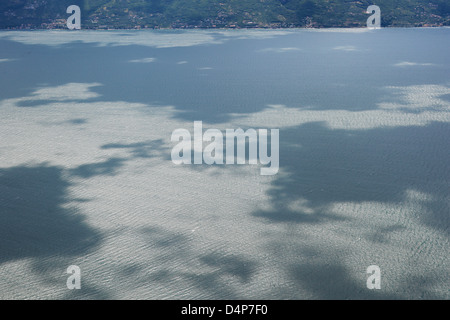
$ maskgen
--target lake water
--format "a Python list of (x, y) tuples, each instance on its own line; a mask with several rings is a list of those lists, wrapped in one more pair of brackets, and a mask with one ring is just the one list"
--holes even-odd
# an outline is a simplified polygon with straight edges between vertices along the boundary
[[(122, 31), (0, 31), (0, 299), (425, 299), (449, 299), (450, 124), (450, 28), (394, 29)], [(256, 165), (174, 165), (171, 160), (171, 134), (177, 127), (193, 131), (193, 121), (203, 121), (203, 129), (280, 129), (280, 168), (277, 175), (261, 176)], [(68, 290), (66, 268), (73, 264), (81, 268), (82, 290)], [(381, 289), (368, 289), (366, 269), (373, 264), (381, 269)]]

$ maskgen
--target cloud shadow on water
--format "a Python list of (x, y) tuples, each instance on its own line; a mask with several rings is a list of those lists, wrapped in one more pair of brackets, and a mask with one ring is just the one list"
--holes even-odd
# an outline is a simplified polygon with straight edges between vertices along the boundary
[[(173, 106), (179, 111), (172, 116), (188, 121), (201, 120), (213, 123), (225, 122), (231, 119), (233, 114), (261, 112), (268, 104), (276, 103), (296, 107), (312, 106), (321, 110), (374, 110), (379, 97), (389, 95), (380, 84), (378, 78), (383, 77), (385, 86), (420, 84), (414, 77), (406, 77), (388, 62), (382, 45), (384, 38), (379, 34), (352, 34), (353, 42), (372, 49), (364, 52), (338, 54), (332, 48), (348, 41), (349, 35), (332, 33), (314, 33), (304, 32), (272, 37), (269, 42), (274, 47), (285, 48), (287, 43), (296, 43), (300, 40), (306, 44), (315, 44), (292, 54), (268, 54), (260, 51), (268, 46), (267, 39), (228, 37), (228, 41), (184, 47), (168, 48), (159, 48), (133, 44), (121, 46), (101, 46), (97, 43), (74, 42), (53, 46), (19, 43), (4, 37), (0, 41), (0, 45), (9, 51), (32, 52), (20, 59), (20, 69), (16, 63), (3, 65), (5, 77), (0, 78), (1, 97), (8, 98), (28, 96), (41, 86), (52, 87), (70, 83), (99, 83), (103, 85), (91, 89), (97, 96), (91, 96), (88, 101), (140, 103), (146, 105), (150, 115), (154, 106)], [(425, 69), (421, 75), (423, 82), (441, 84), (444, 75)], [(20, 106), (37, 107), (53, 100), (19, 101)], [(392, 48), (396, 55), (409, 54), (410, 46)], [(144, 59), (149, 57), (156, 58), (152, 63), (129, 63), (129, 61)], [(203, 75), (205, 66), (214, 67), (208, 71), (208, 76)], [(213, 38), (220, 39), (220, 34), (211, 34)], [(424, 47), (432, 40), (424, 39)], [(333, 104), (329, 104), (329, 96), (333, 96)], [(179, 66), (178, 61), (190, 61)], [(334, 59), (329, 59), (331, 51)]]
[(103, 161), (83, 164), (67, 171), (74, 177), (89, 178), (105, 175), (113, 176), (118, 174), (120, 169), (124, 167), (127, 162), (140, 158), (145, 159), (153, 158), (164, 153), (164, 149), (163, 142), (160, 138), (156, 140), (152, 140), (133, 143), (111, 143), (101, 146), (100, 149), (105, 150), (124, 150), (128, 152), (128, 154), (121, 157), (111, 157)]
[[(425, 230), (433, 230), (444, 237), (449, 235), (450, 213), (450, 169), (447, 162), (450, 157), (450, 146), (448, 138), (450, 131), (450, 123), (434, 123), (421, 127), (400, 127), (365, 130), (333, 130), (320, 123), (310, 123), (301, 126), (280, 130), (280, 167), (283, 173), (276, 176), (268, 192), (272, 209), (257, 210), (252, 213), (253, 217), (268, 224), (285, 224), (286, 228), (304, 225), (321, 226), (332, 229), (347, 228), (349, 222), (356, 230), (363, 230), (373, 214), (379, 215), (383, 212), (358, 212), (356, 216), (347, 217), (333, 210), (333, 205), (341, 203), (361, 204), (368, 203), (381, 203), (393, 207), (393, 215), (385, 214), (380, 226), (365, 236), (366, 245), (387, 245), (395, 247), (390, 234), (398, 232), (409, 232), (409, 223), (422, 224)], [(424, 267), (420, 274), (414, 273), (399, 280), (398, 292), (376, 292), (365, 289), (365, 276), (357, 277), (350, 273), (345, 261), (346, 253), (338, 260), (327, 247), (327, 240), (323, 238), (323, 247), (313, 247), (315, 260), (302, 259), (295, 266), (287, 259), (285, 263), (285, 271), (295, 284), (299, 291), (305, 290), (318, 299), (396, 299), (424, 297), (430, 299), (442, 299), (443, 293), (435, 292), (434, 285), (442, 282), (444, 275), (438, 275)], [(421, 250), (418, 254), (426, 261), (441, 261), (448, 264), (448, 259), (433, 255)], [(308, 241), (289, 245), (291, 251), (298, 253), (309, 247)], [(415, 213), (407, 216), (406, 221), (396, 217), (406, 207), (415, 208)], [(383, 271), (390, 272), (389, 268), (393, 252), (386, 252), (386, 258), (377, 261), (387, 264)], [(267, 239), (269, 244), (283, 243), (287, 233), (280, 233), (279, 238)], [(423, 239), (413, 237), (408, 245), (413, 249), (419, 248)], [(287, 258), (281, 249), (274, 252), (280, 262)], [(436, 240), (431, 237), (427, 239), (427, 246), (433, 246)], [(421, 281), (412, 281), (415, 276)]]
[[(102, 83), (91, 91), (98, 93), (87, 102), (123, 102), (148, 104), (149, 115), (154, 105), (173, 105), (179, 112), (174, 116), (184, 120), (203, 120), (211, 123), (229, 121), (234, 113), (257, 113), (272, 103), (294, 106), (312, 106), (319, 110), (377, 110), (380, 95), (390, 102), (394, 97), (384, 90), (384, 86), (442, 83), (442, 79), (449, 79), (446, 70), (423, 70), (419, 77), (404, 77), (409, 71), (391, 67), (399, 56), (416, 53), (410, 46), (395, 46), (392, 61), (386, 61), (386, 54), (380, 43), (385, 39), (378, 32), (376, 37), (360, 35), (352, 40), (363, 46), (375, 39), (368, 52), (336, 55), (331, 62), (324, 52), (338, 45), (349, 35), (329, 34), (314, 43), (317, 47), (282, 56), (258, 52), (268, 45), (257, 40), (240, 41), (238, 45), (222, 44), (219, 50), (213, 46), (157, 49), (133, 45), (121, 47), (100, 47), (95, 44), (75, 43), (53, 47), (41, 45), (25, 45), (7, 40), (0, 40), (0, 46), (31, 52), (20, 60), (21, 69), (17, 71), (17, 62), (2, 65), (5, 77), (1, 77), (2, 98), (30, 96), (39, 86), (53, 87), (69, 83)], [(268, 223), (293, 227), (303, 224), (316, 225), (328, 223), (339, 224), (347, 221), (329, 210), (332, 204), (342, 202), (360, 203), (373, 201), (393, 204), (404, 203), (407, 190), (419, 191), (432, 197), (421, 203), (425, 210), (419, 219), (424, 225), (449, 234), (449, 142), (450, 129), (448, 124), (436, 123), (423, 127), (383, 128), (368, 130), (331, 130), (320, 123), (310, 123), (302, 126), (280, 130), (281, 151), (280, 160), (281, 169), (288, 174), (276, 176), (267, 195), (274, 210), (260, 210), (253, 212), (254, 219)], [(81, 255), (95, 248), (100, 242), (101, 236), (86, 224), (78, 212), (65, 208), (68, 182), (63, 179), (61, 168), (42, 165), (33, 167), (16, 167), (0, 170), (1, 205), (0, 230), (8, 241), (0, 245), (0, 263), (23, 258), (41, 258), (54, 255)], [(150, 244), (160, 250), (153, 263), (162, 267), (149, 277), (167, 284), (180, 276), (205, 293), (202, 297), (235, 298), (239, 296), (227, 282), (230, 274), (245, 286), (256, 271), (256, 262), (249, 257), (219, 253), (201, 253), (191, 248), (189, 238), (182, 234), (157, 228), (145, 230)], [(377, 293), (362, 292), (342, 260), (329, 261), (324, 255), (317, 261), (292, 266), (280, 253), (270, 257), (285, 262), (281, 271), (289, 275), (295, 289), (308, 291), (320, 298), (378, 298)], [(144, 142), (131, 144), (113, 143), (103, 145), (102, 150), (123, 150), (130, 153), (130, 157), (116, 157), (97, 163), (83, 164), (69, 172), (74, 176), (88, 178), (98, 175), (114, 175), (130, 158), (149, 158), (154, 145)], [(393, 224), (368, 237), (371, 242), (388, 241), (384, 235), (402, 229)], [(208, 268), (203, 273), (183, 270), (180, 265), (189, 265), (193, 260)], [(55, 100), (38, 100), (18, 103), (23, 106), (37, 107)], [(431, 288), (436, 277), (423, 275), (421, 288)], [(155, 57), (155, 62), (142, 64), (127, 61)], [(214, 67), (205, 78), (198, 69), (207, 65)], [(337, 286), (330, 289), (319, 284), (329, 281)], [(337, 280), (327, 278), (329, 274), (335, 275)], [(180, 66), (176, 61), (190, 61)], [(404, 290), (417, 290), (416, 285)], [(395, 298), (392, 294), (384, 298)]]
[(421, 127), (405, 127), (383, 128), (368, 130), (332, 130), (318, 123), (311, 123), (281, 131), (280, 159), (281, 167), (287, 174), (277, 176), (268, 193), (275, 207), (288, 210), (281, 213), (276, 209), (272, 215), (268, 212), (255, 212), (255, 216), (260, 216), (275, 222), (284, 220), (291, 222), (296, 220), (289, 211), (288, 206), (298, 200), (304, 201), (309, 210), (316, 213), (315, 218), (299, 218), (298, 222), (317, 221), (340, 218), (331, 216), (326, 211), (331, 204), (338, 202), (358, 202), (375, 201), (393, 203), (405, 202), (405, 193), (409, 190), (415, 190), (431, 196), (430, 200), (423, 201), (423, 205), (428, 209), (420, 218), (423, 223), (442, 231), (449, 232), (448, 201), (450, 173), (447, 160), (450, 156), (450, 147), (447, 137), (450, 133), (450, 123), (435, 123)]
[(132, 158), (152, 158), (160, 154), (164, 151), (164, 143), (162, 139), (155, 139), (157, 140), (152, 140), (133, 143), (111, 143), (100, 146), (102, 150), (121, 149), (130, 152)]
[(118, 170), (123, 166), (126, 160), (123, 158), (113, 157), (101, 162), (99, 162), (79, 165), (79, 166), (69, 171), (74, 176), (85, 178), (91, 178), (100, 175), (113, 175), (117, 174)]
[(96, 249), (101, 244), (102, 238), (101, 234), (86, 223), (83, 216), (75, 207), (69, 206), (68, 189), (71, 185), (63, 176), (63, 168), (41, 164), (32, 166), (20, 166), (0, 169), (0, 228), (2, 236), (2, 242), (0, 246), (0, 263), (21, 259), (32, 258), (37, 261), (53, 257), (75, 257), (84, 255)]
[(143, 228), (140, 233), (148, 243), (148, 251), (156, 253), (149, 261), (156, 269), (147, 278), (153, 283), (171, 283), (175, 281), (182, 281), (181, 287), (187, 296), (180, 292), (181, 298), (198, 299), (243, 299), (236, 289), (236, 282), (244, 286), (249, 284), (258, 270), (258, 262), (245, 255), (233, 254), (220, 249), (206, 248), (202, 250), (193, 247), (194, 239), (188, 235), (156, 226)]

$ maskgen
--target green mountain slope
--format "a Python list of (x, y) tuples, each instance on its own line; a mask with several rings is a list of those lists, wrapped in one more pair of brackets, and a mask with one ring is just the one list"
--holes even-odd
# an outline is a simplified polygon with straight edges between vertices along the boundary
[(82, 13), (82, 28), (173, 28), (256, 27), (365, 27), (368, 16), (365, 11), (369, 5), (376, 4), (381, 8), (382, 26), (435, 26), (450, 25), (450, 0), (401, 0), (397, 1), (385, 0), (362, 1), (340, 0), (52, 0), (1, 0), (0, 5), (0, 28), (65, 28), (65, 20), (70, 15), (65, 12), (68, 6), (74, 4), (80, 6)]

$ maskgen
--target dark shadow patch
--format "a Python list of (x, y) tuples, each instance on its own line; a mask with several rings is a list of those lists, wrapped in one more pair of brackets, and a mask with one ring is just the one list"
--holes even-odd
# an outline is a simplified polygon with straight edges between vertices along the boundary
[(127, 144), (125, 143), (112, 143), (101, 146), (101, 148), (106, 150), (111, 149), (123, 149), (129, 151), (134, 158), (152, 158), (161, 153), (164, 148), (164, 144), (162, 140), (158, 139), (159, 140), (154, 140)]
[(347, 219), (338, 216), (326, 213), (320, 211), (316, 213), (308, 213), (300, 211), (295, 211), (285, 207), (285, 205), (274, 210), (262, 210), (253, 212), (252, 215), (256, 217), (263, 218), (270, 222), (277, 223), (296, 223), (311, 224), (320, 223), (328, 221), (342, 221)]
[(81, 165), (74, 169), (71, 169), (69, 172), (71, 175), (83, 178), (91, 178), (100, 175), (116, 175), (119, 168), (123, 166), (126, 159), (122, 158), (111, 158), (102, 162)]
[[(192, 244), (192, 239), (187, 235), (154, 226), (156, 227), (146, 227), (141, 230), (143, 236), (149, 244), (148, 249), (154, 253), (154, 258), (149, 262), (159, 268), (149, 275), (148, 280), (160, 284), (183, 280), (186, 284), (182, 289), (188, 289), (190, 285), (197, 290), (200, 290), (202, 297), (222, 299), (224, 298), (235, 299), (239, 298), (235, 288), (235, 284), (229, 284), (230, 277), (234, 277), (244, 284), (250, 282), (253, 276), (257, 271), (257, 263), (244, 255), (236, 255), (219, 251), (204, 254), (202, 252), (211, 250), (194, 250)], [(203, 267), (198, 269), (199, 261)], [(194, 271), (184, 271), (190, 269), (195, 267)]]
[(190, 240), (186, 235), (179, 233), (166, 230), (160, 227), (146, 227), (139, 230), (143, 236), (149, 243), (149, 247), (153, 250), (158, 250), (162, 255), (165, 259), (175, 259), (178, 257), (184, 257), (187, 252), (189, 251), (188, 244)]
[(405, 228), (404, 226), (400, 225), (392, 225), (385, 227), (381, 227), (377, 230), (375, 230), (370, 234), (366, 236), (366, 239), (376, 243), (388, 243), (390, 234), (400, 230), (404, 230)]
[(299, 287), (313, 295), (313, 299), (326, 300), (372, 300), (395, 299), (401, 299), (399, 297), (384, 293), (380, 290), (370, 290), (365, 287), (365, 275), (362, 274), (360, 282), (357, 282), (354, 276), (350, 274), (343, 264), (336, 261), (332, 261), (328, 263), (309, 263), (288, 268), (290, 275), (295, 282)]
[(98, 247), (101, 242), (101, 234), (84, 222), (84, 217), (75, 208), (69, 209), (65, 207), (70, 201), (67, 190), (70, 185), (63, 177), (63, 170), (58, 167), (43, 164), (34, 166), (22, 166), (0, 169), (0, 234), (2, 234), (2, 241), (0, 245), (0, 263), (26, 258), (43, 259), (54, 256), (77, 256), (84, 255)]
[(450, 106), (450, 94), (447, 94), (439, 96), (439, 98), (448, 102)]
[(81, 118), (77, 118), (75, 119), (71, 119), (67, 121), (67, 123), (75, 125), (80, 125), (85, 124), (87, 123), (87, 119)]
[(150, 274), (149, 276), (149, 280), (155, 282), (163, 284), (168, 281), (169, 281), (172, 276), (170, 271), (168, 270), (159, 270), (155, 272)]
[(51, 104), (62, 104), (73, 103), (88, 102), (90, 101), (86, 99), (80, 100), (55, 100), (29, 99), (31, 100), (20, 101), (16, 104), (18, 107), (27, 108), (31, 108), (45, 106)]
[(222, 274), (219, 272), (209, 272), (205, 273), (188, 273), (181, 275), (191, 283), (194, 288), (199, 289), (203, 293), (203, 297), (208, 297), (208, 299), (224, 299), (231, 300), (244, 299), (239, 296), (233, 286), (227, 283), (227, 279), (222, 279)]
[(152, 246), (160, 248), (165, 248), (173, 246), (179, 248), (188, 241), (187, 237), (181, 234), (173, 233), (166, 231), (163, 229), (155, 227), (148, 227), (141, 230), (147, 237), (151, 237), (152, 241), (151, 242)]
[(130, 264), (123, 268), (124, 269), (120, 270), (120, 274), (126, 277), (129, 277), (134, 276), (134, 275), (142, 270), (142, 268), (140, 265), (136, 264)]
[(200, 261), (209, 266), (209, 267), (218, 268), (219, 272), (225, 275), (230, 275), (238, 277), (243, 283), (250, 282), (251, 278), (255, 271), (255, 263), (243, 256), (229, 255), (224, 256), (216, 253), (210, 254), (200, 257)]

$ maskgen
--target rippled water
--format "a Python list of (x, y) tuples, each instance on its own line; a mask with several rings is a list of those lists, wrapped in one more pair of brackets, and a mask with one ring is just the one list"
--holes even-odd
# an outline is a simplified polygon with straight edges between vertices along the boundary
[[(449, 299), (450, 125), (450, 28), (422, 29), (386, 29), (155, 31), (1, 31), (0, 41), (0, 298), (7, 299), (350, 299)], [(255, 165), (175, 165), (170, 161), (172, 131), (180, 127), (193, 131), (194, 120), (202, 120), (204, 129), (275, 128), (280, 130), (280, 172), (275, 176), (261, 176)], [(72, 264), (81, 267), (82, 290), (68, 290), (66, 268)], [(368, 290), (366, 268), (375, 264), (381, 269), (381, 289)]]

